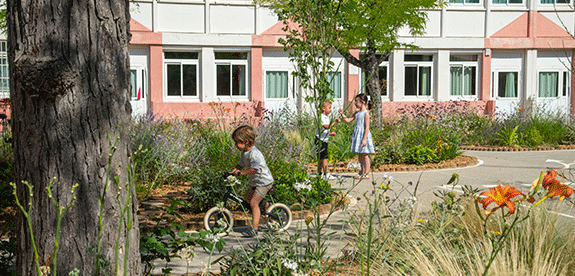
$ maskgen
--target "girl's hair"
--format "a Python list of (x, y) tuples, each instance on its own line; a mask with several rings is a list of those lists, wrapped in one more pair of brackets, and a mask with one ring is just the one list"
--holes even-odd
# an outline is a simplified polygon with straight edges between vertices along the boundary
[(241, 126), (240, 126), (234, 130), (231, 136), (232, 140), (237, 141), (241, 141), (243, 142), (248, 141), (249, 144), (252, 145), (254, 144), (256, 138), (256, 134), (254, 128), (248, 125), (243, 125)]
[(368, 95), (364, 93), (361, 93), (357, 95), (356, 94), (355, 98), (360, 100), (367, 104), (367, 109), (370, 110), (371, 110), (372, 106), (372, 102), (373, 101), (369, 100)]

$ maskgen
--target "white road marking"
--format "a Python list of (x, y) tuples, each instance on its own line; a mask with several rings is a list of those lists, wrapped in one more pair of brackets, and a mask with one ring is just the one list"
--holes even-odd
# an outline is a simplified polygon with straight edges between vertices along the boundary
[(546, 162), (553, 162), (558, 163), (564, 166), (563, 170), (564, 169), (568, 169), (570, 166), (571, 165), (575, 164), (575, 162), (570, 163), (566, 164), (568, 163), (563, 163), (563, 161), (562, 160), (548, 159), (547, 158)]

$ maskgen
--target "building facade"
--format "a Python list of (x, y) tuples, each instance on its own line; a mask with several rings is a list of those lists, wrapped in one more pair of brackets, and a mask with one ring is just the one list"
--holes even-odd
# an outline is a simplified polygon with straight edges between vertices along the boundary
[[(419, 46), (417, 51), (395, 49), (389, 59), (380, 65), (380, 78), (384, 86), (382, 94), (384, 112), (392, 113), (399, 107), (426, 102), (464, 100), (480, 106), (487, 112), (507, 112), (536, 102), (549, 108), (575, 114), (574, 94), (575, 82), (572, 72), (575, 41), (571, 35), (575, 29), (575, 12), (572, 7), (575, 0), (451, 0), (443, 9), (427, 10), (428, 18), (425, 35), (413, 38), (407, 32), (401, 33), (401, 39)], [(298, 79), (291, 74), (294, 69), (288, 55), (277, 41), (283, 35), (282, 24), (270, 10), (255, 5), (249, 0), (137, 0), (131, 2), (131, 23), (132, 39), (130, 47), (133, 115), (151, 112), (158, 115), (191, 118), (208, 118), (217, 116), (212, 108), (214, 102), (235, 113), (252, 115), (261, 107), (273, 110), (288, 107), (294, 110), (305, 108), (303, 99), (306, 92), (300, 89)], [(340, 56), (334, 55), (337, 70), (331, 75), (336, 105), (343, 105), (364, 89), (365, 77), (360, 69), (348, 63)], [(0, 96), (7, 93), (7, 66), (4, 43), (0, 45)]]

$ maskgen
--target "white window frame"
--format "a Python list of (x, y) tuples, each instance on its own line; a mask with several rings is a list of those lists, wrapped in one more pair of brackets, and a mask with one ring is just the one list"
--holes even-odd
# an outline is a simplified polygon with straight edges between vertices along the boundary
[(329, 75), (333, 74), (333, 76), (336, 76), (338, 73), (340, 76), (339, 82), (340, 88), (340, 93), (339, 97), (335, 97), (335, 95), (333, 94), (328, 95), (333, 98), (335, 100), (339, 100), (343, 99), (345, 93), (344, 80), (344, 76), (343, 70), (337, 70), (335, 71), (331, 71), (327, 73), (328, 82), (330, 85), (331, 86), (334, 79), (332, 76)]
[[(434, 86), (435, 72), (435, 68), (434, 64), (435, 60), (435, 55), (422, 53), (423, 54), (414, 54), (416, 55), (429, 56), (433, 57), (431, 61), (404, 61), (404, 70), (403, 68), (405, 78), (404, 83), (407, 82), (407, 75), (405, 71), (407, 67), (416, 67), (417, 69), (416, 91), (416, 95), (406, 95), (406, 85), (404, 88), (403, 94), (406, 99), (420, 99), (429, 100), (433, 99), (435, 92)], [(430, 74), (431, 72), (430, 81), (430, 95), (420, 95), (419, 79), (420, 79), (419, 67), (430, 67)], [(406, 58), (409, 55), (405, 55)]]
[(500, 6), (524, 6), (527, 0), (521, 0), (521, 3), (510, 3), (511, 0), (506, 0), (506, 3), (496, 3), (495, 0), (489, 0), (487, 1), (491, 1), (492, 6), (493, 5)]
[[(214, 58), (214, 78), (215, 90), (214, 97), (218, 100), (225, 102), (240, 100), (248, 100), (250, 95), (250, 76), (249, 72), (250, 70), (249, 66), (250, 52), (242, 51), (218, 51), (213, 54), (226, 52), (233, 53), (246, 53), (246, 59), (218, 59)], [(218, 65), (226, 65), (230, 66), (239, 65), (245, 65), (245, 95), (232, 95), (232, 86), (230, 86), (230, 95), (218, 95), (218, 78), (217, 69)], [(232, 75), (230, 69), (230, 85), (232, 82)]]
[[(164, 100), (169, 101), (191, 101), (189, 100), (199, 101), (200, 97), (200, 76), (199, 59), (200, 53), (194, 52), (198, 54), (198, 58), (194, 59), (170, 59), (165, 58), (165, 53), (172, 52), (176, 53), (179, 52), (187, 52), (185, 51), (165, 51), (163, 56), (164, 72)], [(196, 88), (195, 95), (182, 95), (183, 91), (183, 77), (180, 78), (180, 96), (172, 95), (168, 95), (168, 80), (169, 82), (168, 73), (168, 65), (180, 65), (180, 69), (184, 65), (195, 65), (196, 71)], [(182, 75), (183, 71), (182, 69), (180, 71)]]
[(7, 42), (5, 41), (0, 41), (0, 99), (6, 98), (10, 98), (9, 73), (9, 68), (7, 52)]
[(450, 69), (450, 85), (451, 83), (451, 67), (462, 67), (463, 74), (462, 81), (464, 81), (464, 77), (465, 67), (475, 67), (475, 94), (471, 95), (463, 95), (463, 91), (459, 91), (462, 93), (459, 95), (451, 95), (451, 85), (449, 89), (449, 94), (450, 98), (454, 98), (475, 99), (479, 97), (479, 85), (480, 81), (479, 74), (479, 56), (476, 54), (453, 54), (456, 55), (461, 55), (468, 56), (466, 55), (473, 56), (471, 55), (477, 56), (477, 61), (450, 61), (449, 65)]
[[(271, 99), (269, 100), (282, 99), (295, 98), (294, 95), (295, 94), (293, 90), (294, 85), (293, 84), (294, 79), (292, 75), (293, 70), (291, 70), (284, 68), (269, 67), (263, 70), (263, 76), (262, 81), (263, 93), (264, 99)], [(287, 89), (288, 89), (286, 98), (272, 98), (268, 97), (268, 90), (267, 79), (268, 75), (266, 75), (270, 72), (282, 72), (287, 73)]]
[[(537, 71), (537, 98), (548, 99), (556, 99), (570, 96), (569, 95), (570, 91), (571, 77), (570, 79), (571, 74), (568, 70), (554, 69), (546, 69), (544, 68)], [(558, 73), (557, 88), (557, 97), (541, 97), (539, 88), (540, 82), (540, 73)]]
[[(492, 98), (495, 99), (518, 99), (520, 94), (521, 94), (521, 86), (522, 82), (521, 75), (521, 71), (517, 69), (514, 69), (510, 68), (508, 69), (501, 69), (493, 70), (492, 73), (493, 80), (492, 83)], [(517, 91), (515, 92), (517, 92), (515, 97), (500, 97), (499, 94), (499, 74), (502, 73), (517, 73), (517, 88), (516, 86)]]
[(483, 4), (483, 0), (478, 0), (478, 3), (467, 3), (468, 1), (472, 1), (470, 0), (463, 0), (463, 3), (452, 3), (451, 0), (448, 0), (447, 3), (448, 4), (452, 6), (482, 6)]
[[(384, 61), (379, 64), (379, 66), (378, 70), (381, 70), (382, 67), (386, 67), (386, 74), (385, 79), (387, 83), (386, 86), (385, 91), (385, 95), (381, 95), (382, 100), (387, 100), (390, 98), (389, 93), (389, 84), (390, 68), (389, 61)], [(360, 73), (360, 88), (362, 93), (366, 93), (366, 87), (367, 85), (364, 80), (365, 78), (365, 70), (362, 69)]]
[(566, 6), (571, 5), (572, 2), (574, 1), (570, 0), (566, 0), (569, 2), (567, 3), (557, 3), (558, 0), (551, 0), (554, 2), (552, 3), (542, 3), (543, 0), (537, 0), (539, 5), (549, 6), (552, 5), (562, 5)]

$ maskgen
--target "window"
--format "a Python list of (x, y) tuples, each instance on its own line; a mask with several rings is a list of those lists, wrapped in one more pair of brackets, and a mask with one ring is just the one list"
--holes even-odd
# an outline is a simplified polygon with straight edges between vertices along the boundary
[(0, 41), (0, 99), (7, 98), (11, 97), (10, 96), (9, 83), (9, 72), (8, 70), (9, 68), (7, 56), (7, 43), (6, 41), (2, 41), (1, 43)]
[(449, 0), (449, 3), (452, 4), (478, 4), (480, 3), (479, 0)]
[(164, 52), (165, 71), (167, 75), (166, 80), (166, 89), (168, 97), (173, 98), (198, 97), (198, 53), (194, 52)]
[(493, 2), (491, 3), (496, 4), (523, 4), (523, 0), (492, 0)]
[(228, 96), (232, 97), (237, 96), (247, 96), (247, 58), (248, 54), (244, 52), (215, 52), (216, 66), (216, 74), (217, 96)]
[[(378, 72), (381, 91), (381, 95), (383, 96), (387, 96), (388, 94), (387, 92), (388, 88), (387, 84), (388, 76), (388, 62), (386, 61), (381, 64), (380, 65)], [(371, 76), (367, 76), (364, 70), (362, 70), (361, 75), (361, 88), (364, 93), (365, 93), (367, 84), (370, 77)]]
[(538, 97), (543, 98), (554, 98), (562, 96), (564, 97), (568, 95), (570, 88), (570, 75), (569, 71), (540, 71), (538, 79)]
[(516, 98), (518, 94), (517, 95), (518, 87), (518, 72), (498, 72), (498, 97), (505, 98)]
[(570, 0), (541, 0), (541, 4), (570, 4)]
[(288, 71), (266, 71), (266, 98), (288, 98)]
[(405, 55), (405, 95), (407, 96), (430, 97), (432, 93), (431, 89), (432, 89), (433, 55)]
[(477, 96), (477, 79), (478, 69), (477, 71), (478, 63), (478, 55), (450, 55), (450, 96)]
[(342, 73), (338, 71), (339, 72), (328, 72), (327, 78), (328, 78), (330, 90), (334, 93), (330, 96), (333, 96), (333, 98), (342, 98)]
[[(141, 68), (136, 69), (132, 68), (130, 71), (131, 94), (131, 100), (139, 100), (145, 98), (145, 93), (144, 89), (146, 88), (146, 74), (145, 69)], [(139, 86), (138, 82), (141, 82)]]

